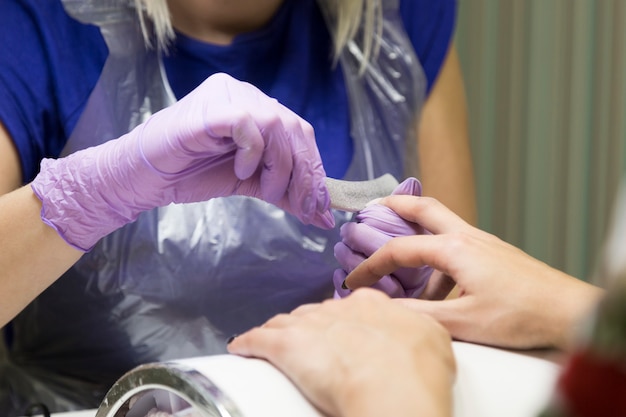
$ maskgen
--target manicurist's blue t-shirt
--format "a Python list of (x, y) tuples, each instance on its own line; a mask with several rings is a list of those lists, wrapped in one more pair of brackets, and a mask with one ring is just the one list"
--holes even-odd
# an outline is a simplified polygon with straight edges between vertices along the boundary
[[(164, 59), (165, 68), (173, 91), (179, 99), (197, 86), (208, 76), (216, 72), (225, 72), (241, 80), (250, 82), (294, 111), (313, 125), (326, 172), (331, 177), (342, 178), (352, 158), (352, 142), (349, 136), (349, 115), (347, 98), (341, 69), (332, 67), (331, 40), (315, 0), (286, 0), (266, 27), (256, 32), (239, 36), (228, 46), (209, 45), (179, 34)], [(24, 182), (31, 181), (38, 171), (40, 159), (59, 155), (78, 119), (98, 78), (109, 52), (97, 27), (79, 23), (66, 14), (60, 0), (3, 0), (0, 4), (0, 88), (0, 119), (12, 137), (21, 159)], [(400, 0), (400, 15), (424, 70), (430, 89), (435, 81), (447, 53), (454, 29), (456, 0)]]

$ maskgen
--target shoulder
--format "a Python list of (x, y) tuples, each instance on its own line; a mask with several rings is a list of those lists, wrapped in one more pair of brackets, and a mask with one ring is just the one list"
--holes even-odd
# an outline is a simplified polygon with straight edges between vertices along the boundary
[(57, 156), (64, 145), (67, 135), (76, 121), (78, 107), (85, 102), (100, 73), (108, 52), (97, 27), (83, 24), (68, 16), (60, 0), (1, 0), (0, 6), (0, 55), (0, 118), (7, 129), (19, 152), (22, 165), (24, 181), (31, 179), (38, 170), (40, 158)]
[(407, 33), (414, 47), (427, 78), (429, 90), (433, 84), (442, 66), (448, 51), (454, 34), (456, 22), (457, 0), (400, 0), (399, 12)]

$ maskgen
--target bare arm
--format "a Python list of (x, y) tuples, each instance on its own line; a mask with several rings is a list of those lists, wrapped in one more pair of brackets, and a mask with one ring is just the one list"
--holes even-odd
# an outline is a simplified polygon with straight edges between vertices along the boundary
[(61, 274), (80, 258), (81, 253), (65, 243), (53, 229), (43, 223), (40, 218), (41, 202), (34, 195), (29, 185), (19, 188), (21, 178), (19, 158), (5, 127), (0, 123), (0, 272), (0, 326), (4, 325), (39, 294), (55, 281)]
[(477, 220), (473, 168), (469, 140), (466, 103), (463, 80), (456, 50), (452, 44), (438, 77), (424, 106), (420, 120), (418, 149), (419, 153), (420, 175), (424, 194), (436, 198), (471, 224), (476, 224)]

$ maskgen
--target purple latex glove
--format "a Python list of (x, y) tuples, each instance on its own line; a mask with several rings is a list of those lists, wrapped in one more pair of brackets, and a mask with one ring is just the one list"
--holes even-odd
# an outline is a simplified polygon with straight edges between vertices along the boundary
[[(390, 240), (395, 237), (430, 233), (419, 225), (404, 220), (386, 206), (376, 204), (372, 204), (358, 213), (355, 222), (346, 223), (341, 228), (341, 235), (342, 241), (336, 244), (334, 248), (335, 257), (343, 268), (335, 270), (333, 279), (336, 290), (334, 298), (341, 298), (350, 294), (350, 290), (342, 288), (342, 284), (350, 271)], [(373, 287), (383, 291), (391, 297), (406, 297), (417, 298), (424, 290), (433, 271), (429, 265), (417, 268), (403, 268), (396, 270), (393, 274), (382, 277)], [(394, 190), (393, 195), (421, 195), (421, 184), (416, 178), (408, 178)]]
[(250, 84), (238, 81), (225, 74), (215, 74), (177, 103), (157, 113), (126, 135), (98, 146), (82, 150), (64, 158), (42, 161), (40, 173), (30, 185), (43, 204), (42, 220), (53, 228), (71, 245), (84, 251), (91, 249), (99, 239), (127, 223), (134, 221), (141, 212), (173, 203), (192, 203), (222, 196), (243, 195), (263, 199), (288, 211), (305, 223), (327, 228), (334, 227), (334, 218), (329, 208), (329, 196), (324, 182), (325, 174), (311, 125), (291, 111)]

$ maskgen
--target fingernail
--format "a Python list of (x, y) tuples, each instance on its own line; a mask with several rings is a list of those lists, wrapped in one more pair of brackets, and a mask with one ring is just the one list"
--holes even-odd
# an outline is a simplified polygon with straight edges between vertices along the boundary
[(239, 334), (235, 334), (231, 336), (227, 339), (227, 345), (231, 343), (238, 335)]

